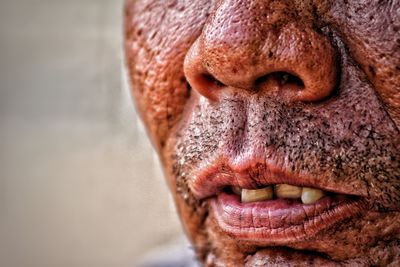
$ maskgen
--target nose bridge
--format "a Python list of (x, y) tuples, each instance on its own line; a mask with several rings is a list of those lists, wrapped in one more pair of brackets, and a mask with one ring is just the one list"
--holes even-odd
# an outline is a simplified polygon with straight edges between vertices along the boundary
[(215, 80), (219, 85), (244, 89), (254, 89), (259, 81), (271, 74), (284, 73), (294, 75), (294, 79), (300, 80), (301, 90), (291, 90), (295, 87), (285, 87), (284, 95), (293, 100), (318, 101), (329, 95), (335, 86), (336, 74), (336, 63), (334, 59), (334, 51), (328, 39), (314, 30), (310, 19), (297, 14), (293, 1), (253, 0), (220, 0), (216, 4), (200, 36), (192, 47), (185, 61), (185, 72), (190, 84), (202, 94), (207, 97), (212, 97), (216, 88), (210, 81)]

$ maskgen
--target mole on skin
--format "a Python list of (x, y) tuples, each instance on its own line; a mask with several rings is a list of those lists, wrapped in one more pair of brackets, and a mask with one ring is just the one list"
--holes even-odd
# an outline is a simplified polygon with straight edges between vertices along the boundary
[(125, 0), (125, 49), (133, 96), (151, 139), (159, 154), (185, 230), (194, 247), (199, 261), (206, 266), (400, 266), (400, 45), (400, 1), (312, 0), (199, 0), (191, 1)]

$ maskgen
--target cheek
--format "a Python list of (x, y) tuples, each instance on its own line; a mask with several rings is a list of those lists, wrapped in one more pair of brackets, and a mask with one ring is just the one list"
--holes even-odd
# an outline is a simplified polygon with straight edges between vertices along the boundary
[(342, 1), (335, 1), (331, 9), (327, 14), (327, 20), (331, 22), (339, 32), (355, 60), (366, 74), (369, 80), (373, 85), (387, 110), (398, 127), (400, 127), (400, 67), (398, 64), (400, 56), (400, 34), (399, 30), (400, 24), (400, 19), (398, 12), (400, 6), (398, 1), (364, 1), (350, 0), (345, 3)]
[(159, 149), (163, 147), (170, 131), (178, 121), (190, 93), (190, 89), (183, 74), (183, 62), (187, 52), (190, 47), (200, 33), (204, 23), (208, 15), (209, 1), (175, 1), (146, 1), (127, 1), (125, 9), (125, 47), (128, 70), (131, 80), (133, 93), (137, 106), (155, 145)]

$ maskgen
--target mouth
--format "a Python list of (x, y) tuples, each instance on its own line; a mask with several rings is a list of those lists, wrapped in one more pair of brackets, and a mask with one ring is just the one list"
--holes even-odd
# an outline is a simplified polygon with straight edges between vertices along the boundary
[(330, 185), (324, 184), (323, 179), (316, 179), (312, 177), (296, 177), (276, 168), (272, 168), (263, 164), (257, 164), (257, 166), (249, 166), (239, 170), (227, 165), (219, 165), (202, 171), (189, 182), (189, 186), (196, 197), (208, 201), (212, 217), (224, 232), (235, 239), (252, 244), (265, 246), (274, 245), (287, 245), (291, 243), (303, 241), (311, 238), (321, 231), (328, 228), (362, 212), (365, 196), (350, 191), (344, 186)]

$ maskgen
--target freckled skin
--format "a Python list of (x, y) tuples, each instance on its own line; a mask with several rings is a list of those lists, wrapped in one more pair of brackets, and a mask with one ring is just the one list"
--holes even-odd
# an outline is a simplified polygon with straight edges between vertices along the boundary
[[(198, 258), (206, 266), (342, 266), (400, 266), (400, 90), (399, 1), (295, 1), (205, 0), (187, 1), (127, 0), (125, 6), (125, 46), (128, 68), (135, 100), (149, 134), (159, 154), (184, 227), (196, 250)], [(303, 240), (279, 246), (260, 246), (250, 242), (238, 241), (223, 232), (213, 217), (208, 201), (196, 199), (190, 189), (189, 182), (195, 169), (218, 161), (221, 157), (236, 158), (253, 152), (295, 174), (311, 177), (328, 188), (339, 188), (365, 196), (363, 210), (358, 214)], [(302, 84), (281, 85), (276, 74), (283, 71), (292, 74), (301, 80)]]

